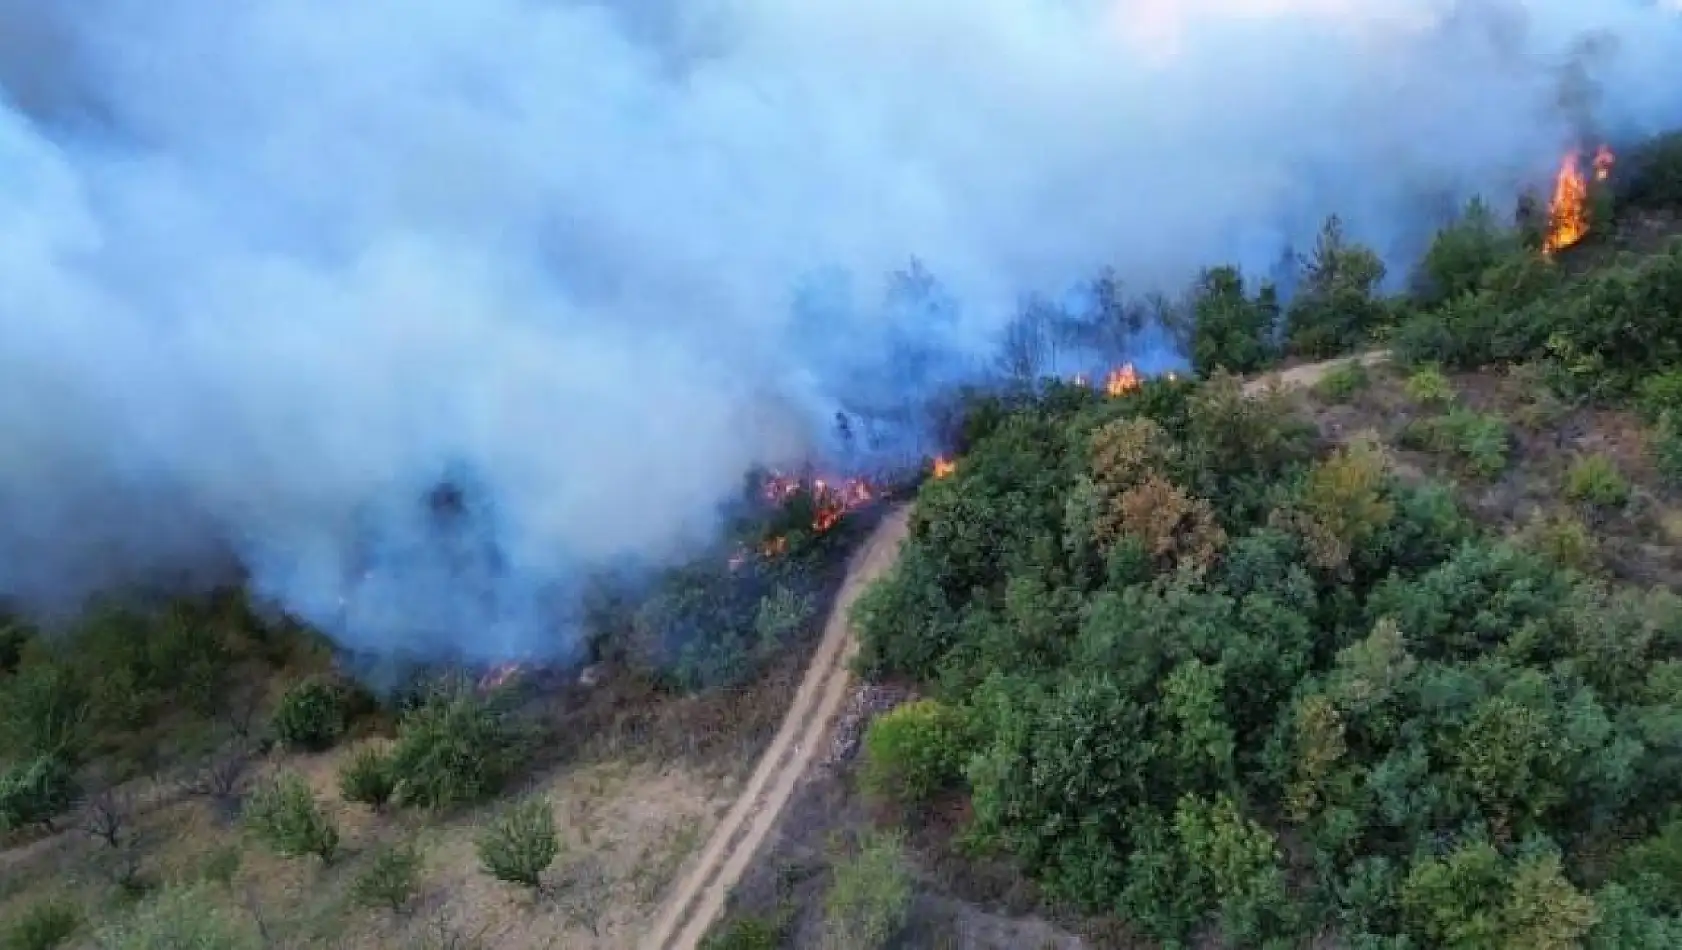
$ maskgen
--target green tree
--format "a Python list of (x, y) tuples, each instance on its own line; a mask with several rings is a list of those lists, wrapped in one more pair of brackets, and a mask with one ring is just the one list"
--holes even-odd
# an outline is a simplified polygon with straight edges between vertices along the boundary
[(51, 754), (39, 754), (14, 764), (0, 773), (0, 833), (37, 825), (53, 832), (53, 821), (73, 806), (80, 792), (73, 769), (59, 756)]
[(91, 697), (84, 680), (68, 667), (49, 659), (25, 661), (16, 673), (0, 681), (0, 757), (26, 758), (45, 755), (60, 757), (74, 765), (85, 751), (92, 708)]
[(1482, 198), (1474, 198), (1454, 223), (1438, 232), (1421, 263), (1415, 282), (1415, 293), (1422, 306), (1431, 307), (1476, 290), (1482, 285), (1486, 274), (1504, 258), (1521, 252), (1517, 234), (1502, 227)]
[(1248, 297), (1241, 272), (1235, 266), (1205, 269), (1192, 290), (1189, 308), (1192, 317), (1191, 356), (1193, 371), (1205, 376), (1220, 367), (1235, 373), (1252, 373), (1277, 359), (1274, 337), (1279, 328), (1280, 312), (1273, 287), (1264, 285), (1256, 298)]
[(1297, 355), (1321, 358), (1334, 356), (1362, 345), (1370, 333), (1384, 322), (1388, 312), (1378, 293), (1386, 271), (1381, 259), (1371, 249), (1349, 242), (1336, 215), (1324, 224), (1312, 255), (1306, 260), (1302, 278), (1287, 313), (1289, 349)]

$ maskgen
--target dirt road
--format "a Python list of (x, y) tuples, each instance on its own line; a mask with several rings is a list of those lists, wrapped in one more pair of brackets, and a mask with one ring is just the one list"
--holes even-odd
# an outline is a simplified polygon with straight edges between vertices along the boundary
[[(891, 567), (907, 534), (909, 507), (901, 507), (887, 516), (854, 557), (830, 615), (819, 648), (781, 727), (734, 805), (708, 841), (697, 862), (680, 881), (642, 945), (647, 950), (693, 950), (722, 911), (727, 898), (771, 830), (800, 779), (819, 751), (845, 698), (849, 681), (848, 660), (856, 647), (849, 625), (850, 609), (861, 592)], [(1332, 369), (1357, 361), (1368, 367), (1388, 359), (1387, 351), (1374, 352), (1295, 367), (1249, 381), (1244, 390), (1254, 395), (1273, 384), (1291, 389), (1311, 385)]]
[(767, 836), (800, 779), (820, 750), (847, 694), (850, 673), (847, 664), (857, 645), (850, 631), (849, 614), (860, 593), (894, 564), (908, 530), (909, 506), (890, 511), (855, 555), (829, 615), (818, 650), (778, 731), (734, 805), (712, 835), (693, 867), (681, 878), (642, 945), (647, 950), (693, 950), (724, 907), (728, 895)]

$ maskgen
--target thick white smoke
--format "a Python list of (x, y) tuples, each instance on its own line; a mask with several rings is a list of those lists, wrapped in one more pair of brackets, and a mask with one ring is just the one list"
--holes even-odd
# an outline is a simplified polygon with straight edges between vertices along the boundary
[[(541, 586), (606, 558), (667, 555), (706, 533), (712, 504), (737, 490), (748, 466), (797, 458), (822, 432), (847, 373), (892, 366), (893, 341), (927, 335), (959, 361), (986, 349), (1024, 291), (1058, 291), (1111, 263), (1136, 287), (1172, 286), (1206, 263), (1266, 264), (1336, 209), (1357, 234), (1400, 256), (1422, 232), (1421, 196), (1503, 192), (1547, 174), (1584, 121), (1608, 131), (1650, 130), (1682, 122), (1682, 27), (1654, 3), (1539, 0), (1455, 4), (1396, 0), (647, 0), (594, 4), (556, 0), (0, 0), (0, 595), (34, 605), (61, 605), (110, 584), (243, 562), (259, 590), (359, 648), (456, 646), (483, 655), (569, 645), (542, 615)], [(429, 534), (417, 497), (450, 472), (464, 473), (502, 552), (499, 570), (464, 578), (465, 541)], [(937, 331), (903, 308), (879, 306), (883, 276), (917, 255), (962, 309)], [(826, 273), (851, 279), (853, 306), (793, 307), (798, 284)]]

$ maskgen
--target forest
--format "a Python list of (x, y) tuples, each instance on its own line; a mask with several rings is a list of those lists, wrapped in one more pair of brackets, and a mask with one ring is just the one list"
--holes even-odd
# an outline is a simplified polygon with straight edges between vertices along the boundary
[[(1136, 937), (1175, 947), (1214, 937), (1229, 947), (1478, 948), (1653, 948), (1682, 946), (1682, 603), (1669, 568), (1682, 475), (1682, 240), (1650, 232), (1679, 207), (1675, 140), (1650, 144), (1624, 188), (1593, 193), (1596, 240), (1556, 255), (1543, 246), (1545, 227), (1500, 222), (1480, 203), (1439, 234), (1405, 295), (1381, 296), (1379, 259), (1329, 226), (1280, 322), (1277, 298), (1230, 268), (1210, 269), (1185, 304), (1196, 380), (1158, 378), (1119, 398), (1055, 381), (974, 404), (951, 472), (919, 490), (909, 545), (893, 574), (858, 607), (866, 675), (914, 682), (923, 697), (873, 721), (858, 782), (907, 827), (955, 807), (965, 817), (950, 846), (963, 854), (1009, 859), (1055, 904), (1123, 921)], [(1380, 347), (1391, 351), (1386, 367), (1336, 369), (1305, 395), (1243, 385), (1238, 377), (1294, 360)], [(1577, 449), (1571, 427), (1590, 419), (1631, 421), (1640, 450), (1629, 457)], [(1557, 472), (1527, 516), (1490, 503), (1522, 470)], [(1362, 428), (1323, 425), (1327, 407), (1364, 401), (1376, 411)], [(1517, 399), (1498, 412), (1475, 386), (1492, 378)]]

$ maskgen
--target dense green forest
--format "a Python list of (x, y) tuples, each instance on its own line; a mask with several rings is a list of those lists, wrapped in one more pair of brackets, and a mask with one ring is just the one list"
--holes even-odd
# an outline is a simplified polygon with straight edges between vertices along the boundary
[[(858, 607), (866, 673), (915, 681), (928, 697), (876, 720), (865, 740), (864, 787), (896, 801), (914, 823), (925, 808), (960, 800), (967, 811), (962, 847), (1015, 861), (1056, 903), (1126, 920), (1141, 934), (1182, 946), (1216, 929), (1232, 947), (1292, 947), (1327, 937), (1356, 948), (1682, 947), (1682, 600), (1675, 591), (1570, 558), (1570, 537), (1503, 533), (1462, 502), (1467, 493), (1502, 477), (1519, 424), (1459, 404), (1445, 371), (1518, 365), (1536, 398), (1564, 408), (1630, 408), (1641, 415), (1661, 505), (1682, 489), (1682, 240), (1614, 247), (1680, 198), (1661, 144), (1639, 157), (1625, 204), (1598, 210), (1602, 242), (1553, 257), (1538, 253), (1535, 229), (1501, 223), (1479, 204), (1437, 238), (1406, 296), (1379, 297), (1377, 258), (1329, 227), (1288, 310), (1289, 334), (1274, 336), (1278, 303), (1229, 267), (1209, 271), (1187, 302), (1189, 348), (1201, 381), (1158, 379), (1119, 399), (1057, 383), (975, 404), (954, 473), (923, 485), (901, 563)], [(1391, 347), (1417, 415), (1398, 448), (1363, 432), (1328, 435), (1283, 391), (1247, 395), (1235, 372), (1379, 344)], [(1560, 497), (1584, 543), (1630, 502), (1630, 486), (1601, 459), (1576, 459)], [(1393, 464), (1396, 450), (1432, 452), (1446, 467), (1428, 474)], [(1333, 397), (1368, 384), (1353, 368), (1320, 384)]]

